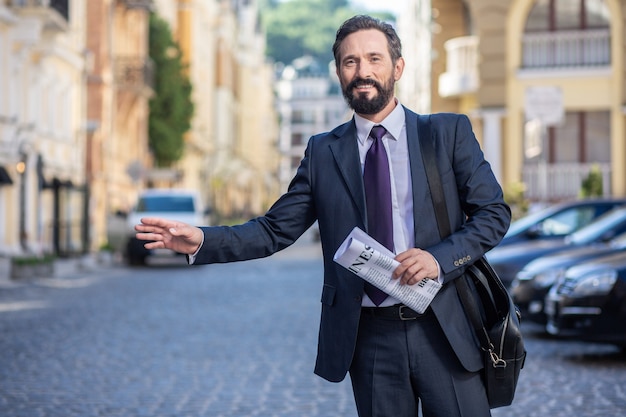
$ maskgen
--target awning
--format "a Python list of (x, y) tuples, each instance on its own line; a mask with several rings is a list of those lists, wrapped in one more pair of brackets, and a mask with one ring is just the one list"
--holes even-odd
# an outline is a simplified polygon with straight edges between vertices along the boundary
[(9, 185), (13, 184), (13, 181), (9, 175), (6, 169), (2, 166), (0, 166), (0, 186), (5, 185)]

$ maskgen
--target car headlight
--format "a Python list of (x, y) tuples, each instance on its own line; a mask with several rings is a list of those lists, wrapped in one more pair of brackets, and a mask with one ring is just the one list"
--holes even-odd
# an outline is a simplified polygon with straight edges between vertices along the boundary
[(565, 274), (565, 268), (556, 268), (554, 269), (550, 269), (535, 275), (534, 280), (534, 286), (537, 288), (547, 288), (551, 286)]
[(571, 294), (572, 297), (580, 297), (598, 295), (605, 295), (609, 293), (617, 280), (617, 270), (606, 270), (604, 271), (600, 271), (584, 277), (577, 282), (573, 287)]

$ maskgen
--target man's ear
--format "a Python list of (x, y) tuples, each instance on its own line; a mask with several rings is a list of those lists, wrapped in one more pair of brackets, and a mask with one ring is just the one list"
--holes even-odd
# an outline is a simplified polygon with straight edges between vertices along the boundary
[(394, 80), (397, 81), (401, 78), (404, 69), (405, 63), (403, 57), (400, 57), (396, 62), (394, 68)]

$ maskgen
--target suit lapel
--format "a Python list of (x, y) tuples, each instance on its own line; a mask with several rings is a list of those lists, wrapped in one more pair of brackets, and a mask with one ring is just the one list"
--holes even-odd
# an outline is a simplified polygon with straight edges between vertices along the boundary
[(358, 150), (355, 124), (353, 120), (332, 131), (338, 138), (329, 145), (333, 156), (344, 181), (361, 217), (363, 224), (366, 224), (366, 209), (365, 196)]

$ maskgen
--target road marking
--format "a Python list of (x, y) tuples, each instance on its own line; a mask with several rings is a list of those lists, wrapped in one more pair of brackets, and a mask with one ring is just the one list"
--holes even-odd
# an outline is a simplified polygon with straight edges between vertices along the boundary
[(34, 309), (38, 309), (49, 308), (49, 303), (42, 301), (22, 301), (18, 302), (10, 302), (0, 303), (0, 313), (5, 312), (19, 311), (23, 310)]

